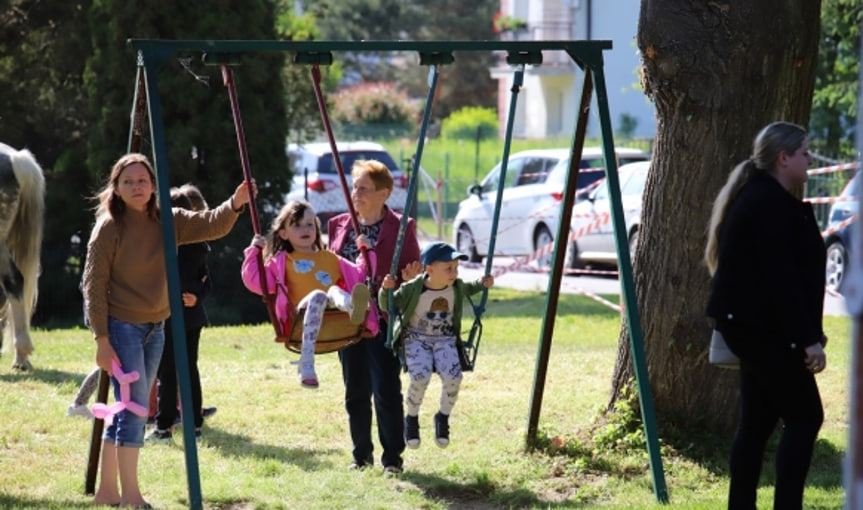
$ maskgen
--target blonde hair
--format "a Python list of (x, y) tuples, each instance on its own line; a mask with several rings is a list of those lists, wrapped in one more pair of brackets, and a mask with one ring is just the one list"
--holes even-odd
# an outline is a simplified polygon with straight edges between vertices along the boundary
[[(125, 169), (133, 164), (140, 163), (147, 169), (152, 183), (156, 187), (156, 176), (152, 165), (144, 154), (137, 153), (128, 153), (117, 160), (112, 168), (107, 182), (94, 198), (97, 202), (96, 211), (96, 217), (106, 214), (122, 226), (122, 216), (126, 209), (125, 203), (116, 192), (120, 176)], [(158, 202), (154, 191), (147, 204), (147, 215), (152, 219), (159, 219)]]
[[(293, 252), (295, 248), (289, 241), (281, 238), (278, 234), (279, 230), (290, 225), (298, 225), (303, 218), (306, 212), (310, 210), (314, 214), (315, 211), (309, 202), (302, 200), (298, 200), (289, 202), (281, 209), (273, 221), (267, 239), (267, 243), (263, 253), (263, 259), (268, 260), (281, 251), (285, 251), (289, 253)], [(320, 222), (315, 214), (315, 224), (316, 230), (315, 239), (313, 245), (319, 250), (323, 249), (322, 235)]]
[(356, 180), (363, 175), (367, 175), (371, 179), (375, 186), (375, 190), (380, 190), (385, 188), (392, 191), (394, 186), (394, 180), (391, 173), (385, 164), (377, 160), (371, 159), (369, 160), (357, 160), (353, 163), (351, 173), (352, 179)]
[(719, 239), (729, 207), (745, 184), (754, 176), (760, 172), (775, 173), (776, 164), (781, 153), (792, 154), (802, 146), (807, 137), (806, 129), (790, 122), (779, 121), (768, 125), (759, 132), (753, 143), (753, 155), (748, 159), (738, 164), (731, 172), (725, 184), (718, 193), (713, 205), (708, 228), (708, 237), (703, 258), (712, 277), (718, 266)]

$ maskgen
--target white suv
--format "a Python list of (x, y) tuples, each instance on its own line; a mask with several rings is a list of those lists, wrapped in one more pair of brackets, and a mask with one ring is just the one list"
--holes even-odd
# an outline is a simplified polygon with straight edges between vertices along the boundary
[[(349, 211), (329, 143), (289, 144), (286, 150), (293, 176), (291, 187), (286, 200), (306, 200), (311, 203), (322, 223), (322, 228), (326, 229), (327, 221), (330, 217)], [(350, 194), (352, 181), (350, 173), (354, 161), (372, 159), (377, 160), (387, 166), (394, 178), (394, 189), (386, 204), (391, 208), (398, 211), (403, 210), (406, 199), (407, 178), (393, 159), (380, 144), (364, 141), (336, 142)]]

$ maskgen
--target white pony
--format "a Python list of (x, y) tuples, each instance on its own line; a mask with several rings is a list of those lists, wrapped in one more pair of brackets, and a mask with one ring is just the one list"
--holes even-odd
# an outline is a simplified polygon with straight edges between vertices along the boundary
[[(29, 332), (31, 316), (36, 304), (40, 254), (43, 233), (44, 199), (45, 184), (42, 170), (29, 150), (17, 150), (0, 142), (0, 316), (8, 322), (15, 339), (15, 357), (12, 367), (23, 371), (33, 368), (28, 358), (34, 349)], [(2, 347), (2, 336), (0, 336), (0, 347)]]

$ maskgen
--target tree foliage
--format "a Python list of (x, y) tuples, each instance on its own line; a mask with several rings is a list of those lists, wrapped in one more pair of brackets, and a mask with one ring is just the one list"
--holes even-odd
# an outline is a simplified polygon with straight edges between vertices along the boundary
[[(329, 40), (485, 40), (494, 39), (492, 18), (500, 5), (496, 0), (479, 0), (475, 2), (414, 0), (403, 1), (395, 0), (305, 0), (305, 8), (316, 16), (323, 38)], [(442, 67), (433, 115), (440, 120), (463, 106), (495, 107), (496, 85), (489, 72), (494, 56), (481, 52), (464, 52), (456, 55), (454, 64)], [(350, 84), (366, 82), (395, 81), (412, 97), (425, 97), (427, 93), (427, 69), (419, 66), (417, 55), (363, 54), (340, 55), (345, 64), (345, 79)], [(392, 65), (394, 61), (408, 65)]]
[(43, 167), (46, 180), (46, 214), (41, 266), (41, 282), (50, 282), (51, 292), (41, 292), (34, 322), (39, 324), (51, 319), (55, 310), (66, 310), (68, 315), (80, 316), (80, 304), (70, 307), (69, 303), (80, 303), (77, 285), (81, 243), (75, 243), (91, 220), (92, 213), (84, 202), (91, 189), (91, 183), (84, 164), (86, 135), (91, 117), (82, 78), (84, 63), (82, 56), (90, 53), (90, 29), (87, 18), (90, 1), (51, 1), (11, 0), (0, 11), (0, 135), (0, 141), (15, 147), (30, 149)]
[[(212, 1), (158, 2), (95, 0), (90, 12), (91, 26), (105, 27), (93, 34), (94, 50), (87, 62), (85, 81), (92, 110), (99, 113), (91, 127), (88, 142), (88, 168), (101, 182), (118, 156), (126, 151), (129, 119), (135, 83), (136, 57), (126, 41), (130, 38), (194, 39), (274, 39), (275, 15), (273, 2), (263, 1), (245, 2), (241, 5), (229, 0)], [(174, 186), (189, 182), (198, 185), (211, 204), (217, 205), (229, 196), (243, 177), (229, 96), (218, 65), (205, 65), (198, 54), (177, 54), (159, 72), (159, 89), (170, 182), (158, 184)], [(232, 66), (253, 177), (259, 184), (258, 201), (262, 210), (279, 203), (289, 186), (285, 148), (287, 131), (281, 75), (285, 55), (272, 53), (243, 54), (238, 66)], [(210, 306), (218, 310), (210, 315), (216, 322), (239, 322), (244, 315), (261, 309), (260, 302), (244, 291), (236, 275), (243, 248), (252, 236), (248, 218), (243, 216), (228, 237), (215, 242), (209, 259), (215, 288), (214, 296), (230, 296), (231, 306)], [(140, 151), (148, 153), (153, 149), (145, 142)]]
[(858, 91), (859, 87), (861, 26), (863, 22), (863, 3), (858, 0), (822, 0), (821, 13), (822, 22), (815, 90), (812, 102), (811, 135), (811, 149), (837, 159), (853, 158), (856, 152), (854, 137), (856, 133)]
[[(77, 287), (84, 247), (93, 221), (90, 197), (102, 185), (113, 161), (127, 149), (137, 58), (126, 42), (128, 38), (221, 39), (275, 39), (277, 25), (282, 38), (314, 37), (314, 23), (308, 18), (293, 20), (290, 9), (281, 11), (278, 25), (273, 1), (259, 0), (244, 3), (191, 1), (121, 2), (110, 0), (62, 1), (58, 0), (13, 0), (0, 13), (0, 141), (31, 149), (45, 169), (47, 211), (41, 282), (50, 282), (51, 292), (42, 292), (35, 319), (37, 324), (80, 316), (80, 298)], [(213, 206), (225, 199), (243, 177), (228, 97), (218, 66), (205, 66), (198, 55), (178, 55), (158, 71), (170, 173), (168, 186), (191, 182), (200, 186)], [(319, 119), (306, 67), (284, 64), (284, 54), (244, 55), (234, 70), (253, 174), (260, 186), (259, 204), (264, 213), (281, 202), (290, 180), (284, 151), (289, 119), (297, 137), (307, 139), (319, 130)], [(247, 216), (243, 216), (229, 238), (215, 243), (211, 260), (216, 289), (210, 306), (218, 309), (211, 316), (217, 321), (236, 322), (266, 317), (260, 302), (242, 289), (236, 276), (242, 249), (252, 234)], [(140, 151), (151, 153), (148, 129)], [(292, 69), (295, 77), (289, 81), (282, 69)]]
[(460, 139), (473, 139), (482, 140), (497, 137), (498, 133), (498, 118), (497, 113), (493, 108), (470, 107), (465, 107), (453, 113), (443, 121), (441, 132), (442, 136), (449, 138)]
[[(295, 142), (303, 142), (315, 138), (323, 129), (308, 66), (288, 64), (282, 68), (282, 81), (284, 85), (284, 105), (288, 128), (288, 140)], [(308, 41), (317, 39), (321, 36), (314, 17), (311, 13), (296, 15), (294, 11), (294, 2), (290, 0), (279, 0), (276, 5), (276, 35), (280, 40)], [(342, 64), (338, 61), (322, 69), (322, 90), (327, 91), (335, 90), (339, 79), (342, 75)]]

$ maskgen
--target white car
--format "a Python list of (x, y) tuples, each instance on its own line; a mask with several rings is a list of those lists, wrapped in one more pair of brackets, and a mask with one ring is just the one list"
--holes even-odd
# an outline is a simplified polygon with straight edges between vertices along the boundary
[[(310, 202), (325, 229), (329, 218), (348, 211), (348, 207), (329, 143), (289, 144), (286, 151), (293, 174), (293, 178), (290, 190), (286, 197), (287, 200), (306, 200)], [(351, 171), (353, 163), (358, 160), (376, 159), (388, 167), (394, 178), (394, 188), (386, 204), (392, 209), (402, 211), (406, 202), (407, 190), (407, 179), (402, 171), (382, 145), (372, 142), (359, 141), (355, 142), (337, 142), (337, 147), (345, 174), (349, 195), (352, 186)]]
[[(570, 148), (521, 151), (510, 155), (502, 198), (495, 244), (495, 255), (512, 256), (533, 255), (536, 251), (552, 242), (559, 224), (560, 205), (569, 164)], [(469, 197), (461, 202), (454, 220), (453, 237), (459, 251), (469, 254), (472, 261), (478, 262), (487, 255), (492, 234), (491, 227), (497, 195), (500, 167), (498, 163), (480, 183), (469, 188)], [(580, 195), (604, 175), (601, 167), (605, 167), (601, 147), (584, 147), (580, 168), (596, 170), (579, 174), (577, 185)], [(639, 149), (619, 148), (616, 152), (619, 165), (648, 159), (648, 155)], [(537, 257), (537, 263), (543, 268), (550, 264), (551, 252)]]
[[(609, 265), (617, 265), (617, 255), (614, 231), (611, 219), (611, 206), (608, 187), (603, 180), (588, 197), (574, 206), (570, 232), (577, 236), (568, 246), (567, 259), (571, 267), (582, 267), (596, 264)], [(642, 197), (650, 164), (649, 160), (623, 165), (618, 170), (622, 206), (630, 256), (634, 255), (638, 240), (642, 207)]]

